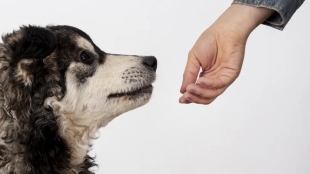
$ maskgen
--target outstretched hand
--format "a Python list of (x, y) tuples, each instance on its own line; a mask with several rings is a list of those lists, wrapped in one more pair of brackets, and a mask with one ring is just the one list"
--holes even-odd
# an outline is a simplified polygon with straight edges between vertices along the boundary
[(180, 97), (179, 102), (184, 103), (210, 104), (212, 102), (228, 88), (236, 79), (240, 73), (242, 67), (247, 39), (249, 35), (256, 27), (273, 13), (273, 11), (268, 9), (252, 7), (243, 5), (231, 5), (215, 23), (202, 33), (189, 53), (186, 67), (184, 72), (182, 85), (180, 91), (183, 95)]

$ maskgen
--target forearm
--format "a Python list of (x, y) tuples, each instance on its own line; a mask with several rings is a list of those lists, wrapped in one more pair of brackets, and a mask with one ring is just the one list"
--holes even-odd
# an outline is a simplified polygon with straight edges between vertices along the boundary
[(275, 11), (270, 9), (264, 8), (260, 8), (249, 6), (237, 4), (233, 4), (217, 19), (213, 25), (214, 25), (226, 30), (230, 30), (232, 32), (237, 34), (246, 39), (254, 29), (272, 15)]
[(298, 8), (303, 4), (304, 0), (233, 0), (233, 4), (240, 4), (248, 6), (265, 8), (268, 9), (274, 10), (275, 12), (265, 20), (261, 23), (267, 25), (280, 30), (283, 30)]

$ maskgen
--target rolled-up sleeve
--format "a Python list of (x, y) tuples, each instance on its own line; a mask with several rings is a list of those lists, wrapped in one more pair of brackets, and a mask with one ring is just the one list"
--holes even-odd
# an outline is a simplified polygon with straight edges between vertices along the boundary
[(252, 6), (257, 7), (261, 7), (275, 10), (275, 13), (272, 15), (265, 21), (262, 24), (281, 30), (283, 30), (291, 18), (299, 7), (303, 4), (304, 0), (233, 0), (232, 4), (240, 4)]

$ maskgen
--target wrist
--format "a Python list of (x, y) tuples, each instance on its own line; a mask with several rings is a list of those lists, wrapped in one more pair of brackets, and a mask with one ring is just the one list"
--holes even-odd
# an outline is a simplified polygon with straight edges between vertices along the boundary
[(232, 32), (237, 32), (241, 35), (248, 37), (251, 32), (259, 25), (263, 22), (275, 12), (271, 9), (256, 7), (249, 6), (247, 5), (233, 4), (222, 14), (214, 24), (215, 25), (221, 25), (221, 27), (228, 29), (235, 30)]

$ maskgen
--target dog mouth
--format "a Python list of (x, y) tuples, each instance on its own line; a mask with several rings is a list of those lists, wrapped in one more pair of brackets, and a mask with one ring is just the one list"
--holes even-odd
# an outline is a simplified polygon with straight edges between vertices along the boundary
[(153, 86), (151, 85), (146, 85), (146, 86), (132, 90), (132, 91), (117, 93), (113, 93), (108, 96), (108, 98), (118, 98), (126, 96), (135, 96), (143, 94), (147, 94), (152, 92)]

